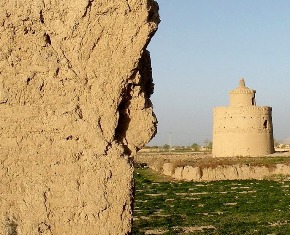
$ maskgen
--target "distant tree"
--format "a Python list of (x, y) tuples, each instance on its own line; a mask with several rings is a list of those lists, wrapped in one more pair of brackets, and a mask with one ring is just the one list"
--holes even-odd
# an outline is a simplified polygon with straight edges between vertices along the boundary
[(211, 151), (212, 147), (212, 144), (214, 143), (210, 142), (209, 142), (207, 146), (209, 150), (210, 149)]
[(194, 151), (198, 151), (200, 148), (200, 147), (197, 143), (193, 143), (191, 146), (191, 147)]
[(205, 147), (207, 151), (211, 150), (212, 148), (212, 142), (210, 140), (206, 139), (207, 140), (204, 140)]
[(169, 150), (170, 148), (171, 147), (167, 144), (165, 144), (164, 146), (163, 144), (163, 149)]

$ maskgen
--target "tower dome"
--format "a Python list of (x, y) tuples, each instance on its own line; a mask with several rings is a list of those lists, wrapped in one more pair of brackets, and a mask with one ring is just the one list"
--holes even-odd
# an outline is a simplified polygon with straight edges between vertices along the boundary
[(239, 87), (231, 91), (230, 92), (230, 106), (255, 106), (256, 104), (255, 99), (255, 95), (256, 91), (248, 88), (248, 87), (245, 86), (245, 80), (243, 79), (242, 78), (239, 82)]

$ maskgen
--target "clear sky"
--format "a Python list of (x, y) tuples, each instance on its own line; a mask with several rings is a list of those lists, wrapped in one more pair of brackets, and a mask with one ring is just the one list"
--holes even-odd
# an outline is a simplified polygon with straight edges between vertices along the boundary
[(160, 11), (161, 22), (159, 28), (148, 48), (151, 54), (155, 92), (152, 97), (155, 112), (158, 119), (158, 134), (148, 145), (161, 145), (169, 143), (170, 133), (172, 145), (189, 145), (195, 142), (201, 144), (207, 139), (212, 140), (212, 109), (217, 106), (227, 106), (229, 102), (229, 91), (237, 87), (240, 77), (245, 78), (246, 86), (257, 91), (256, 100), (258, 106), (271, 106), (273, 111), (274, 138), (280, 141), (290, 136), (290, 0), (158, 0)]

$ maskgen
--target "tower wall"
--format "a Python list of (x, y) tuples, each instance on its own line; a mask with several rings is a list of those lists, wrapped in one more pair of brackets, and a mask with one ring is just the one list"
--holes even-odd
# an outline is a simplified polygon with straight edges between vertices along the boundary
[(253, 92), (247, 92), (249, 93), (240, 94), (230, 93), (230, 106), (248, 106), (255, 105), (255, 93)]
[(269, 107), (245, 106), (241, 107), (231, 106), (233, 107), (218, 107), (214, 109), (213, 145), (213, 156), (216, 157), (250, 156), (261, 156), (273, 153), (274, 151), (273, 136), (272, 117), (271, 115), (272, 109)]

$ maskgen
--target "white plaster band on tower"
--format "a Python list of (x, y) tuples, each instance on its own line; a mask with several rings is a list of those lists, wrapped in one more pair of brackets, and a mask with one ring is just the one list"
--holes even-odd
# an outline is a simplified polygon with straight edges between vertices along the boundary
[(245, 85), (244, 79), (240, 79), (240, 84), (238, 88), (230, 92), (230, 106), (226, 107), (218, 107), (214, 108), (213, 142), (213, 151), (212, 153), (214, 157), (255, 156), (263, 156), (274, 152), (273, 130), (272, 119), (272, 108), (267, 106), (256, 106), (255, 97), (255, 90), (248, 89)]

